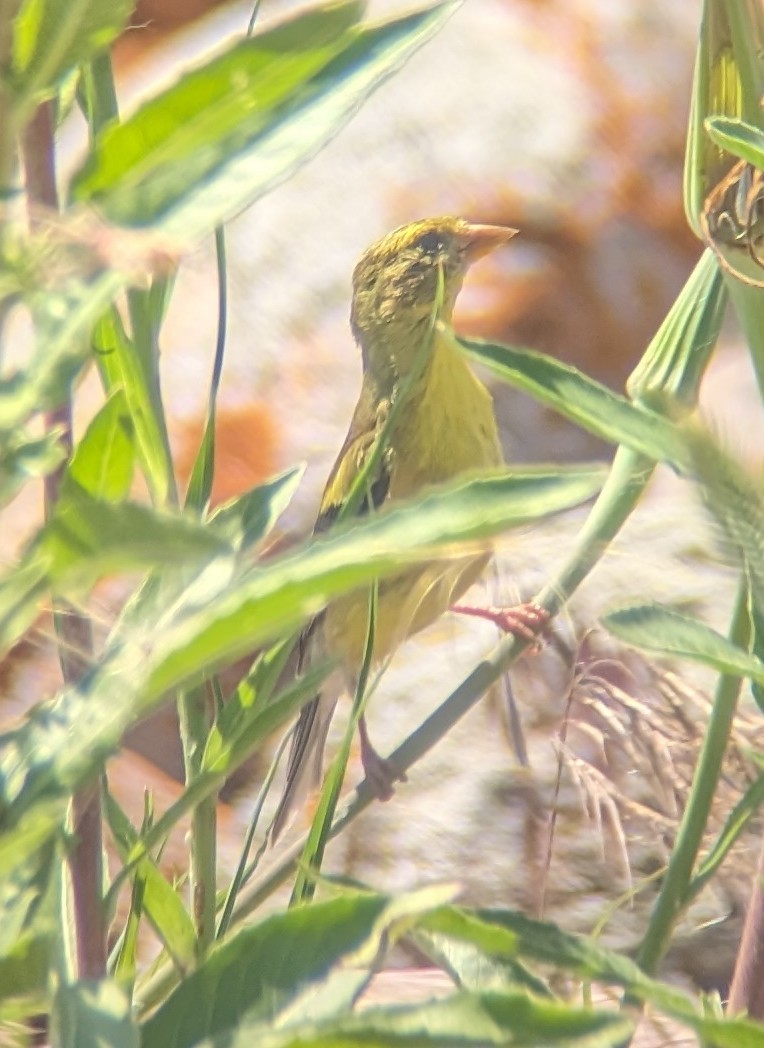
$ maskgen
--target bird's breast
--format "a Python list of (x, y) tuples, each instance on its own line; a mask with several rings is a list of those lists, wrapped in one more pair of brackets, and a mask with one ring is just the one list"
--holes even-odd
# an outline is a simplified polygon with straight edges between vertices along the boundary
[(423, 487), (448, 481), (459, 476), (494, 467), (501, 463), (502, 457), (491, 395), (458, 351), (445, 341), (436, 339), (431, 359), (425, 374), (402, 411), (402, 418), (392, 439), (394, 469), (391, 477), (390, 497), (394, 499), (409, 497), (420, 492)]

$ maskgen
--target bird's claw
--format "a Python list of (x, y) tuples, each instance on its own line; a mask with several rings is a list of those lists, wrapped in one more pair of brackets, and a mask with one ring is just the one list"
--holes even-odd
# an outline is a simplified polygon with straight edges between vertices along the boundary
[(391, 762), (380, 755), (370, 741), (364, 717), (359, 724), (359, 732), (361, 747), (361, 758), (367, 782), (375, 796), (382, 801), (389, 801), (394, 796), (394, 783), (398, 781), (403, 782), (407, 781), (405, 773), (397, 771)]
[(550, 621), (549, 612), (534, 602), (526, 602), (512, 607), (475, 607), (468, 605), (454, 605), (451, 610), (455, 612), (485, 619), (493, 623), (503, 631), (531, 643), (531, 651), (535, 653), (541, 650), (540, 636)]

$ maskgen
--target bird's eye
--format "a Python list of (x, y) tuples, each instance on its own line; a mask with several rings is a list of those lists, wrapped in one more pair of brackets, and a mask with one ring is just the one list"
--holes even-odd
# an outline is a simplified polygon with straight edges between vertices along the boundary
[(423, 251), (428, 254), (434, 254), (440, 251), (443, 246), (442, 241), (438, 233), (433, 231), (430, 231), (423, 234), (417, 241), (417, 246)]

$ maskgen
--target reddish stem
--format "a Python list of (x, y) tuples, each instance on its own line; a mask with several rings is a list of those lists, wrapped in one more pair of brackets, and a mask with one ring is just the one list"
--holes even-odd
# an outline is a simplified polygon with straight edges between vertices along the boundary
[(764, 1017), (764, 889), (762, 885), (764, 877), (764, 841), (759, 856), (757, 870), (752, 883), (752, 892), (747, 911), (734, 971), (727, 1006), (727, 1014), (734, 1015), (746, 1011), (749, 1017), (761, 1021)]
[[(102, 904), (102, 827), (100, 785), (96, 780), (73, 795), (71, 812), (74, 839), (68, 858), (71, 879), (76, 942), (77, 976), (81, 979), (101, 979), (106, 973), (106, 933)], [(22, 135), (22, 148), (30, 223), (32, 229), (39, 222), (41, 210), (58, 211), (54, 143), (54, 111), (52, 103), (46, 102), (38, 107)], [(54, 607), (60, 661), (65, 684), (76, 683), (84, 673), (93, 650), (90, 620), (73, 606), (59, 601)], [(62, 405), (45, 415), (46, 429), (58, 428), (69, 459), (73, 446), (71, 401), (69, 396)], [(45, 517), (50, 517), (56, 506), (66, 466), (65, 462), (44, 479)]]

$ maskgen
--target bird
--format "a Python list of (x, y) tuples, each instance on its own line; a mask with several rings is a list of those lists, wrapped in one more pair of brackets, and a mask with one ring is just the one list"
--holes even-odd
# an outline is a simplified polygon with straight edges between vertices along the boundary
[[(491, 395), (442, 326), (450, 328), (455, 302), (470, 264), (508, 243), (518, 231), (510, 227), (472, 223), (451, 215), (410, 222), (382, 237), (364, 252), (353, 273), (350, 327), (361, 354), (363, 383), (348, 431), (325, 486), (314, 533), (326, 532), (340, 517), (358, 475), (375, 455), (375, 464), (355, 512), (360, 516), (417, 495), (434, 485), (496, 469), (504, 462)], [(392, 655), (401, 642), (426, 627), (449, 609), (486, 618), (531, 640), (545, 623), (544, 610), (531, 603), (508, 609), (464, 607), (456, 603), (485, 570), (491, 553), (473, 551), (411, 568), (379, 582), (372, 659), (376, 665)], [(335, 599), (303, 630), (298, 643), (298, 669), (304, 669), (313, 659), (331, 657), (339, 662), (344, 684), (352, 695), (367, 644), (369, 592), (367, 587)], [(303, 707), (293, 731), (285, 785), (271, 825), (271, 842), (275, 842), (301, 799), (321, 782), (323, 748), (341, 688), (328, 687)], [(362, 762), (368, 780), (379, 799), (389, 799), (397, 774), (372, 746), (363, 716), (359, 723)], [(385, 430), (383, 453), (374, 450)]]

